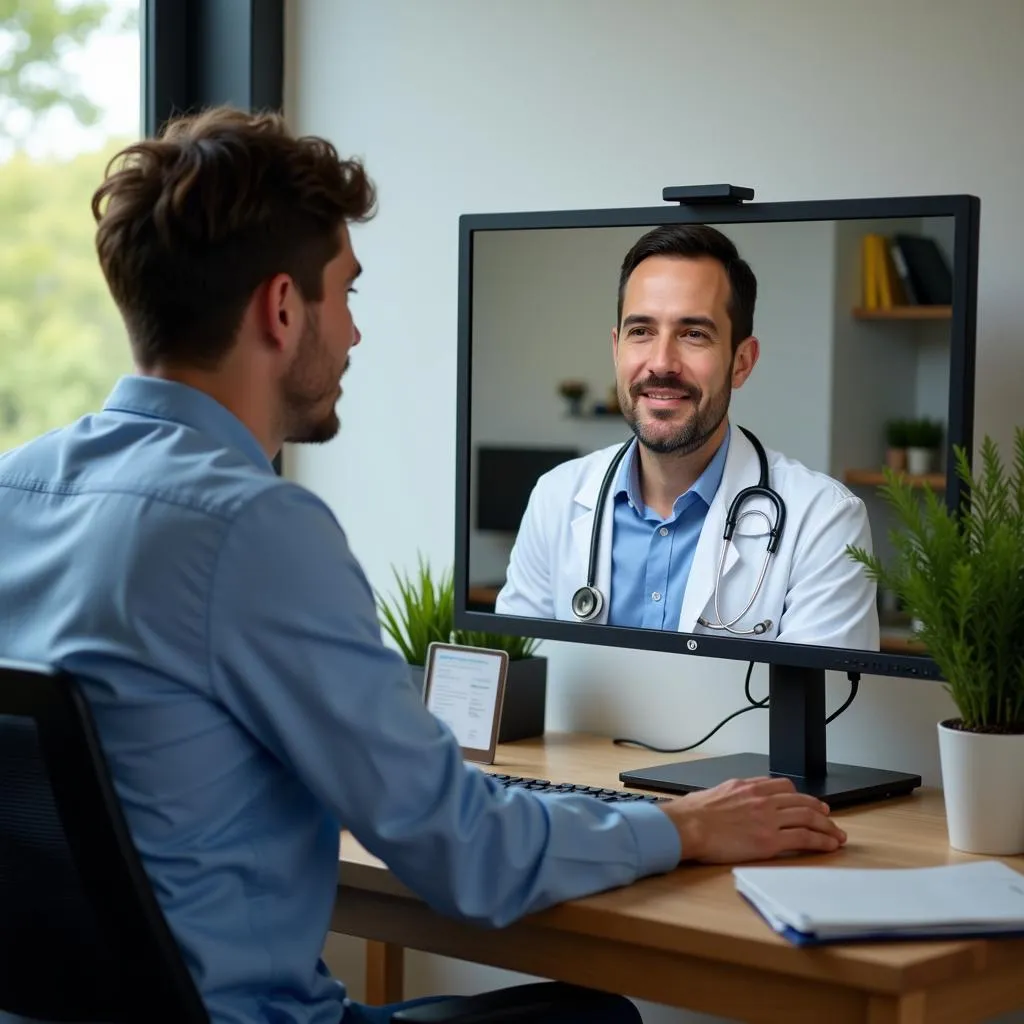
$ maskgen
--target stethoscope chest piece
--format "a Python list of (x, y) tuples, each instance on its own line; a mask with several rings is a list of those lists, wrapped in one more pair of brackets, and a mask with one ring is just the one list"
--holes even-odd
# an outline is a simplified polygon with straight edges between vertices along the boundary
[(571, 605), (573, 613), (578, 620), (589, 621), (600, 615), (604, 605), (603, 595), (596, 587), (588, 585), (579, 588), (573, 595)]

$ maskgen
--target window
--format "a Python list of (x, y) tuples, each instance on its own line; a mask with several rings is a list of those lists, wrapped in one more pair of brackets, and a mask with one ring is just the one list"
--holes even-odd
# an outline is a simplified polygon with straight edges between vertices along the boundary
[(90, 200), (111, 155), (143, 134), (152, 135), (173, 114), (227, 101), (244, 108), (280, 108), (282, 95), (284, 0), (0, 0), (0, 281), (0, 453), (100, 407), (118, 376), (132, 369), (125, 331), (96, 260)]
[(110, 297), (95, 255), (91, 197), (113, 152), (141, 135), (141, 58), (139, 0), (0, 0), (0, 265), (0, 452), (99, 407), (119, 375), (132, 369), (122, 322)]

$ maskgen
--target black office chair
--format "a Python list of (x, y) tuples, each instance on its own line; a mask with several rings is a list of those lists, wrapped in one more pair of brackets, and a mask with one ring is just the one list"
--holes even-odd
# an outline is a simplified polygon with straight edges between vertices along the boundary
[[(209, 1024), (209, 1017), (153, 893), (129, 833), (88, 706), (72, 678), (49, 667), (0, 660), (0, 1010), (38, 1020), (99, 1024)], [(569, 1006), (600, 1009), (601, 994), (553, 982), (513, 987), (459, 1000), (446, 1000), (395, 1014), (394, 1024), (508, 1024), (535, 1019), (537, 1011)]]
[(556, 982), (540, 982), (510, 987), (469, 997), (444, 1000), (397, 1012), (391, 1018), (392, 1024), (529, 1024), (537, 1020), (571, 1013), (579, 1019), (599, 1024), (604, 1019), (610, 997), (594, 990)]
[(88, 706), (71, 677), (44, 667), (0, 660), (0, 1010), (39, 1020), (113, 1024), (206, 1024), (210, 1020), (151, 888), (127, 828)]

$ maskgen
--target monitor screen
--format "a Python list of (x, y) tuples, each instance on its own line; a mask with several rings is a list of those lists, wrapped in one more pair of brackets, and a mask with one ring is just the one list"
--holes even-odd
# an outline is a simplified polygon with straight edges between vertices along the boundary
[[(880, 591), (848, 553), (849, 545), (887, 555), (894, 518), (878, 491), (888, 464), (952, 504), (962, 499), (961, 486), (949, 471), (951, 447), (971, 443), (977, 207), (971, 196), (894, 199), (465, 216), (461, 225), (459, 448), (456, 571), (457, 617), (464, 625), (500, 632), (828, 668), (937, 677), (936, 669), (895, 597)], [(538, 474), (524, 508), (520, 475), (493, 480), (493, 450), (578, 452)], [(731, 508), (737, 521), (725, 540)]]
[[(476, 449), (477, 460), (475, 477), (476, 527), (478, 531), (516, 532), (525, 513), (530, 496), (539, 478), (554, 467), (580, 455), (579, 449), (560, 447), (495, 447), (482, 445)], [(504, 579), (504, 573), (500, 571), (498, 578)]]

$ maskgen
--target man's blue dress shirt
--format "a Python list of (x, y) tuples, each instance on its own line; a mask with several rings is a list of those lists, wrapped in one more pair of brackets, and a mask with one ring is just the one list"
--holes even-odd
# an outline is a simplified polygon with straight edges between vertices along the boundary
[(383, 645), (371, 589), (330, 509), (310, 491), (278, 477), (249, 430), (213, 398), (181, 384), (130, 376), (120, 381), (102, 410), (0, 457), (0, 657), (56, 663), (79, 678), (92, 709), (135, 842), (214, 1022), (337, 1023), (346, 993), (320, 960), (337, 886), (340, 830), (345, 828), (436, 910), (497, 927), (548, 905), (673, 868), (680, 858), (679, 836), (667, 817), (650, 804), (607, 805), (587, 796), (548, 796), (502, 789), (476, 767), (465, 765), (453, 735), (425, 709), (401, 656)]
[(644, 504), (641, 495), (637, 442), (628, 450), (619, 468), (611, 496), (614, 501), (611, 586), (609, 624), (677, 631), (685, 591), (694, 556), (708, 510), (721, 483), (730, 440), (730, 427), (721, 445), (691, 488), (676, 498), (670, 516), (664, 519)]

